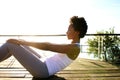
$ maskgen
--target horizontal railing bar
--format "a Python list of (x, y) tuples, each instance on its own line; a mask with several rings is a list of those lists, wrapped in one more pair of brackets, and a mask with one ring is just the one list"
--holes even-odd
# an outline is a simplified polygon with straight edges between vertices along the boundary
[(52, 34), (48, 35), (43, 35), (45, 34), (41, 35), (0, 35), (1, 36), (66, 36), (66, 34), (60, 34), (50, 35)]
[(120, 34), (86, 34), (86, 36), (106, 36), (104, 35), (114, 36), (115, 35), (120, 36)]
[[(66, 34), (52, 34), (48, 35), (50, 34), (46, 35), (42, 34), (44, 35), (0, 35), (1, 36), (5, 36), (3, 37), (8, 36), (18, 36), (16, 37), (21, 36), (66, 36)], [(86, 34), (86, 36), (103, 36), (107, 35), (114, 36), (115, 35), (120, 36), (120, 34), (116, 33), (118, 34), (114, 33), (116, 34)]]

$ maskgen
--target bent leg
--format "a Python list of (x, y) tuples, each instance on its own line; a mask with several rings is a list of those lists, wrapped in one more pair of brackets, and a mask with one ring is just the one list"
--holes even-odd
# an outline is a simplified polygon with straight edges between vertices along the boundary
[(25, 50), (29, 51), (29, 52), (34, 54), (35, 55), (40, 58), (42, 58), (42, 56), (35, 51), (29, 47), (25, 45), (21, 45), (23, 46)]
[(48, 77), (49, 76), (47, 67), (45, 63), (40, 60), (40, 58), (39, 58), (35, 55), (33, 53), (29, 53), (31, 52), (23, 48), (25, 47), (22, 46), (9, 43), (7, 43), (5, 44), (9, 47), (8, 48), (14, 57), (28, 70), (33, 76), (38, 77), (43, 77), (41, 78)]
[(9, 52), (8, 48), (4, 43), (0, 48), (0, 62), (10, 57), (11, 55)]

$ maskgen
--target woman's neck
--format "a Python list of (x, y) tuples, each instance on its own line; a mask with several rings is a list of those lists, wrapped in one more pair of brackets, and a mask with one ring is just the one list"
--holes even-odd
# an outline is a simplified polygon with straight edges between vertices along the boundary
[(80, 43), (80, 39), (73, 39), (71, 43)]

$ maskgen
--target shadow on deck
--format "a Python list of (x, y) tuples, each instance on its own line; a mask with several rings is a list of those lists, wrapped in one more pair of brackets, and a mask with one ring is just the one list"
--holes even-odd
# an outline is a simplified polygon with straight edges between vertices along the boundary
[(79, 58), (72, 63), (72, 64), (62, 71), (59, 72), (53, 76), (50, 77), (45, 79), (35, 78), (33, 78), (29, 72), (20, 65), (15, 59), (11, 57), (11, 58), (5, 61), (0, 63), (0, 80), (120, 80), (120, 69), (118, 67), (108, 63), (96, 60), (92, 60), (88, 59)]

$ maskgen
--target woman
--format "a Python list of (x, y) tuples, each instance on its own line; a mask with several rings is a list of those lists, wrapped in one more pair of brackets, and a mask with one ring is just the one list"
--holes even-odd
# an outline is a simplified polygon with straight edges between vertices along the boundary
[[(8, 58), (12, 55), (32, 74), (35, 77), (45, 78), (50, 76), (53, 75), (59, 71), (60, 71), (66, 67), (76, 59), (79, 54), (80, 50), (79, 44), (80, 42), (80, 38), (83, 38), (85, 35), (87, 31), (87, 24), (84, 18), (82, 17), (72, 16), (74, 17), (70, 18), (70, 24), (68, 28), (67, 35), (68, 39), (70, 39), (72, 40), (71, 44), (57, 44), (42, 42), (43, 43), (37, 42), (35, 42), (23, 41), (15, 39), (11, 39), (7, 40), (7, 42), (0, 47), (0, 61), (2, 61)], [(46, 50), (55, 52), (58, 53), (51, 57), (42, 57), (37, 53), (30, 48), (29, 46), (37, 48), (42, 50)]]

